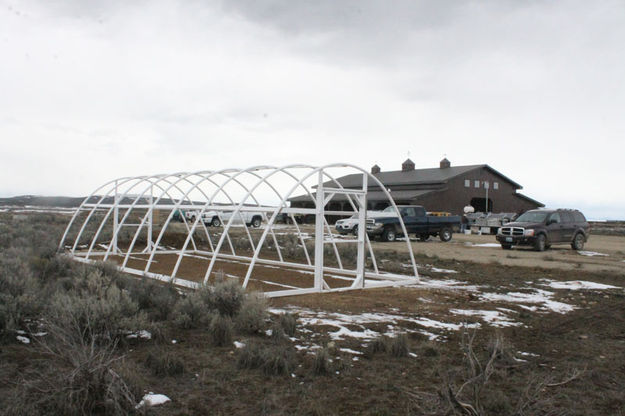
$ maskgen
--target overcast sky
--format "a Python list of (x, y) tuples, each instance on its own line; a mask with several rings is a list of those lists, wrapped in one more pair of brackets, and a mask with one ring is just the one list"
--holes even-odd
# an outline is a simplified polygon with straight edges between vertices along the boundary
[(397, 170), (408, 154), (418, 168), (436, 167), (445, 155), (453, 165), (487, 164), (525, 187), (521, 192), (552, 207), (580, 207), (590, 218), (625, 218), (625, 1), (432, 1), (312, 0), (187, 1), (0, 0), (0, 197), (27, 194), (83, 196), (107, 180), (123, 176), (270, 164), (351, 162), (367, 169), (376, 162), (385, 170)]

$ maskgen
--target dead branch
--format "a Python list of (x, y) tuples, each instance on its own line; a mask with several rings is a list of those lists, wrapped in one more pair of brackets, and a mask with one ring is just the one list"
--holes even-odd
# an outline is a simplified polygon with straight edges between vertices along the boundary
[(555, 383), (551, 383), (545, 384), (545, 387), (556, 387), (564, 385), (578, 378), (585, 372), (586, 368), (585, 366), (585, 368), (581, 370), (577, 369), (574, 369), (571, 375), (567, 378), (559, 382)]

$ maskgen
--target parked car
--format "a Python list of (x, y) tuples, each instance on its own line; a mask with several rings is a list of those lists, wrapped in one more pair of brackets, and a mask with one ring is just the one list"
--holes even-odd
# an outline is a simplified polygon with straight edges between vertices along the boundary
[[(335, 224), (335, 228), (338, 233), (343, 235), (350, 234), (350, 233), (356, 235), (358, 231), (358, 213), (356, 213), (349, 218), (337, 220)], [(385, 211), (367, 211), (366, 216), (367, 219), (374, 219), (381, 216), (389, 216), (389, 213)]]
[[(398, 208), (408, 234), (413, 233), (422, 241), (426, 241), (430, 236), (438, 235), (441, 240), (445, 242), (451, 240), (454, 228), (460, 228), (461, 220), (460, 216), (428, 216), (424, 207), (416, 205), (406, 205), (396, 207)], [(378, 236), (384, 241), (395, 241), (396, 237), (401, 236), (403, 232), (396, 211), (391, 205), (385, 209), (380, 215), (376, 215), (376, 218), (367, 219), (367, 232), (370, 238)]]
[(573, 209), (559, 209), (551, 210), (539, 209), (525, 212), (514, 221), (500, 228), (496, 238), (503, 249), (509, 249), (517, 245), (533, 246), (536, 251), (543, 251), (553, 244), (570, 244), (574, 250), (582, 250), (589, 237), (589, 225), (585, 217), (580, 211)]
[[(212, 210), (201, 213), (201, 211), (189, 211), (185, 212), (185, 217), (194, 222), (199, 214), (204, 224), (211, 226), (217, 227), (222, 225), (222, 221), (225, 222), (229, 221), (234, 211), (222, 211), (218, 212)], [(262, 220), (262, 214), (258, 212), (240, 211), (234, 219), (234, 223), (240, 223), (242, 222), (249, 226), (256, 228), (260, 227)]]
[(493, 213), (491, 212), (475, 218), (473, 225), (479, 231), (483, 234), (497, 234), (500, 227), (512, 221), (517, 217), (517, 213)]
[(172, 220), (175, 221), (179, 222), (183, 222), (183, 220), (184, 212), (180, 210), (174, 210), (172, 217)]
[(335, 224), (335, 228), (338, 233), (342, 235), (350, 234), (357, 234), (358, 226), (358, 214), (355, 214), (348, 218), (337, 220)]

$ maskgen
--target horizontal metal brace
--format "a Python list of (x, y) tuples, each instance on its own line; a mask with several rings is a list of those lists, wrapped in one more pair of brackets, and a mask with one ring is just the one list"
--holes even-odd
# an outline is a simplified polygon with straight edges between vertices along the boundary
[[(283, 213), (292, 214), (316, 214), (316, 209), (310, 208), (284, 208), (280, 211)], [(358, 212), (353, 210), (349, 211), (331, 211), (325, 210), (324, 213), (326, 215), (351, 216)]]
[(187, 210), (202, 211), (200, 210), (209, 211), (211, 210), (216, 211), (233, 211), (237, 210), (245, 212), (274, 212), (278, 207), (260, 206), (243, 206), (239, 209), (239, 205), (210, 205), (206, 206), (202, 205), (181, 205), (177, 207), (175, 205), (167, 204), (156, 204), (152, 205), (146, 204), (138, 204), (134, 205), (130, 204), (121, 204), (117, 205), (113, 204), (84, 204), (83, 207), (112, 208), (116, 206), (121, 209), (148, 209), (152, 207), (156, 210)]
[(324, 193), (345, 194), (360, 195), (364, 195), (368, 191), (362, 190), (353, 189), (339, 188), (327, 188), (323, 188)]
[[(186, 205), (177, 207), (170, 205), (163, 205), (157, 204), (153, 206), (154, 210), (170, 210), (175, 209), (201, 211), (233, 212), (239, 207), (232, 205), (227, 206), (223, 205), (211, 205), (206, 207), (191, 205)], [(316, 214), (316, 210), (312, 208), (294, 208), (284, 207), (280, 209), (279, 207), (268, 207), (244, 206), (239, 209), (240, 212), (261, 212), (272, 213), (277, 210), (283, 213), (290, 214)], [(350, 216), (356, 213), (357, 211), (350, 210), (352, 211), (324, 211), (324, 214), (329, 215)], [(129, 208), (138, 209), (148, 209), (152, 207), (151, 205), (119, 205), (116, 207), (123, 209)], [(100, 208), (114, 208), (115, 204), (103, 204), (99, 205), (95, 204), (86, 204), (82, 207), (95, 207), (96, 205)]]
[(341, 239), (339, 240), (323, 240), (324, 245), (325, 244), (332, 243), (356, 243), (360, 241), (356, 239)]

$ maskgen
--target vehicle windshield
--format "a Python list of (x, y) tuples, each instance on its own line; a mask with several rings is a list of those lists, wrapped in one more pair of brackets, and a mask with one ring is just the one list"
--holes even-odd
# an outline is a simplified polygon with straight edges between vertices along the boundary
[(549, 212), (537, 211), (528, 211), (519, 216), (515, 221), (515, 222), (538, 223), (544, 222)]
[(395, 209), (392, 205), (387, 207), (381, 212), (387, 212), (396, 213), (396, 210)]

